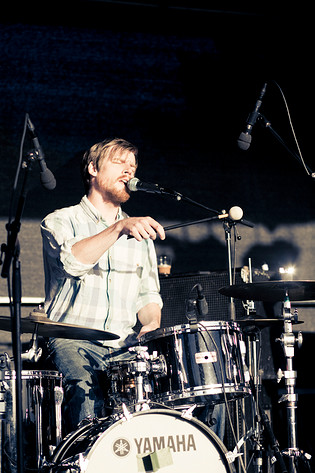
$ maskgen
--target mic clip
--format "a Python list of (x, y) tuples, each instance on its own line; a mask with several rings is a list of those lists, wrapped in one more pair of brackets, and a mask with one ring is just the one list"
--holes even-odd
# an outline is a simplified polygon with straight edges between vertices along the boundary
[(194, 299), (188, 299), (186, 302), (186, 317), (190, 326), (190, 333), (194, 333), (198, 332), (198, 322), (196, 313), (197, 307), (197, 301)]

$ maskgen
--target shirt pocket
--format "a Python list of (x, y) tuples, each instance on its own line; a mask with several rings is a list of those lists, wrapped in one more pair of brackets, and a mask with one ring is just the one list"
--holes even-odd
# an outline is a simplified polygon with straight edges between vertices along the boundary
[(123, 274), (137, 275), (139, 277), (143, 276), (142, 275), (144, 263), (143, 260), (143, 253), (141, 250), (135, 249), (132, 250), (123, 248), (118, 248), (120, 250), (110, 251), (108, 260), (110, 269), (112, 271)]

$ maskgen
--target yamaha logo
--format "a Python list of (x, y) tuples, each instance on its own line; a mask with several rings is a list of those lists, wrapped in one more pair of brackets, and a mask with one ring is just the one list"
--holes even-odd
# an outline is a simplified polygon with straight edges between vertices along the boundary
[(120, 457), (124, 457), (128, 455), (130, 451), (130, 444), (128, 440), (124, 438), (119, 438), (121, 439), (116, 440), (113, 445), (113, 452), (116, 456)]

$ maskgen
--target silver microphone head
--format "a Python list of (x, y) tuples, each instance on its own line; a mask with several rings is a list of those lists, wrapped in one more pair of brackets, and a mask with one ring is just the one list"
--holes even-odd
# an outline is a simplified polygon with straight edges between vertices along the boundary
[(136, 191), (138, 190), (137, 185), (137, 184), (140, 180), (138, 178), (134, 177), (135, 178), (131, 178), (126, 184), (127, 188), (131, 191)]

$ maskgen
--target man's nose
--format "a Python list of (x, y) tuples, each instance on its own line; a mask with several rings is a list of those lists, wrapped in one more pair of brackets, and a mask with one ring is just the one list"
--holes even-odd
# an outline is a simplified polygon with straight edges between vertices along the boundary
[(129, 166), (131, 167), (127, 166), (124, 171), (124, 174), (128, 174), (129, 176), (133, 176), (134, 174), (134, 172), (133, 167)]

